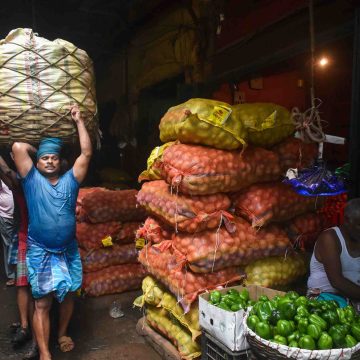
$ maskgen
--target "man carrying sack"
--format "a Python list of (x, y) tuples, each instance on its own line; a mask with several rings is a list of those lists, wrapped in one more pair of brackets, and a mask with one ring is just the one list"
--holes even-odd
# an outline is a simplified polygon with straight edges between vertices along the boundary
[(72, 315), (74, 306), (72, 293), (80, 288), (82, 280), (82, 267), (75, 236), (76, 231), (75, 208), (80, 183), (85, 179), (92, 153), (92, 145), (78, 106), (72, 106), (71, 115), (77, 126), (80, 143), (81, 153), (70, 170), (60, 176), (60, 160), (61, 140), (57, 138), (46, 138), (41, 141), (37, 154), (37, 163), (35, 167), (29, 154), (32, 147), (28, 143), (15, 142), (12, 147), (15, 163), (20, 174), (29, 212), (28, 245), (26, 259), (29, 281), (35, 302), (34, 323), (34, 329), (40, 355), (40, 360), (48, 360), (52, 358), (49, 349), (49, 338), (50, 326), (49, 313), (54, 296), (60, 303), (58, 342), (61, 350), (65, 352), (70, 351), (75, 347), (71, 338), (67, 336), (67, 328)]

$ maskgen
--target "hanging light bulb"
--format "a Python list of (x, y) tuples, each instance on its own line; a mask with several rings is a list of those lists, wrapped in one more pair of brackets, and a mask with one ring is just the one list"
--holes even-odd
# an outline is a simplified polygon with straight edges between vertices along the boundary
[(320, 58), (318, 62), (318, 65), (321, 67), (326, 67), (329, 63), (329, 59), (325, 56), (324, 56)]

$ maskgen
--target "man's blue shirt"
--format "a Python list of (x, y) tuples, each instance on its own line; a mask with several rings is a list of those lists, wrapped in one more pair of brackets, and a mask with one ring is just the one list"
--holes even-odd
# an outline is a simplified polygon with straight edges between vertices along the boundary
[(33, 166), (22, 182), (28, 209), (29, 219), (28, 240), (49, 251), (53, 252), (64, 251), (66, 248), (74, 243), (76, 235), (76, 225), (75, 212), (76, 204), (79, 188), (79, 184), (73, 173), (73, 169), (68, 170), (64, 175), (60, 176), (57, 183), (53, 185)]

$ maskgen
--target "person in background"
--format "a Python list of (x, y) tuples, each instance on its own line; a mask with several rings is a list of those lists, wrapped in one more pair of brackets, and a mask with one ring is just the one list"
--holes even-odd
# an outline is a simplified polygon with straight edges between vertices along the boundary
[(2, 239), (3, 244), (4, 260), (5, 273), (7, 277), (6, 286), (15, 286), (15, 271), (14, 267), (9, 264), (10, 251), (10, 247), (14, 239), (16, 227), (14, 216), (14, 202), (13, 195), (11, 189), (11, 182), (7, 174), (8, 168), (6, 164), (1, 157), (0, 170), (0, 232)]
[[(20, 318), (20, 323), (12, 326), (16, 331), (14, 336), (12, 342), (16, 347), (20, 346), (32, 339), (30, 346), (23, 359), (35, 359), (38, 355), (37, 344), (34, 336), (32, 336), (33, 331), (30, 330), (34, 311), (34, 305), (31, 297), (30, 290), (27, 278), (26, 260), (26, 256), (28, 221), (28, 217), (26, 203), (20, 182), (20, 180), (15, 171), (10, 168), (0, 155), (0, 168), (6, 179), (6, 182), (11, 189), (14, 197), (15, 211), (17, 221), (16, 236), (18, 242), (16, 270), (17, 302)], [(31, 150), (36, 152), (35, 147)]]
[(77, 126), (79, 136), (81, 153), (70, 170), (60, 176), (60, 160), (61, 140), (56, 138), (46, 138), (41, 141), (37, 154), (37, 163), (35, 167), (29, 154), (30, 150), (30, 144), (15, 142), (12, 148), (15, 162), (18, 172), (22, 178), (22, 183), (29, 212), (27, 259), (28, 277), (35, 303), (35, 307), (33, 324), (40, 355), (40, 360), (50, 360), (49, 342), (50, 324), (49, 313), (54, 296), (60, 302), (58, 340), (61, 351), (65, 352), (70, 351), (74, 348), (74, 343), (67, 333), (68, 324), (72, 316), (74, 304), (72, 294), (81, 287), (82, 277), (82, 267), (75, 236), (76, 225), (75, 216), (76, 201), (80, 183), (85, 179), (92, 153), (91, 142), (78, 106), (74, 106), (71, 110), (71, 116)]
[(347, 202), (344, 212), (344, 223), (338, 227), (334, 227), (326, 230), (321, 233), (315, 245), (310, 264), (310, 276), (308, 280), (308, 295), (326, 300), (336, 300), (342, 308), (346, 306), (348, 302), (352, 302), (355, 308), (360, 301), (360, 197)]

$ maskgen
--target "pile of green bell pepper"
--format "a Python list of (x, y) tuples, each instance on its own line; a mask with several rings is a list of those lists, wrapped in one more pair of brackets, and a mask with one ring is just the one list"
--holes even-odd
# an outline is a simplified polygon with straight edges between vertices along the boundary
[(216, 290), (210, 292), (209, 302), (214, 305), (224, 310), (236, 312), (242, 309), (246, 309), (250, 306), (254, 305), (255, 301), (250, 300), (248, 290), (244, 289), (239, 292), (238, 290), (234, 289), (229, 289), (226, 293), (222, 294), (220, 291)]
[(303, 349), (316, 350), (321, 350), (337, 348), (346, 348), (355, 346), (360, 340), (360, 318), (352, 306), (348, 306), (344, 308), (340, 309), (336, 301), (314, 300), (307, 299), (305, 296), (299, 296), (296, 292), (292, 291), (282, 296), (276, 296), (271, 300), (264, 296), (260, 297), (252, 307), (247, 320), (247, 326), (262, 338), (280, 344)]

